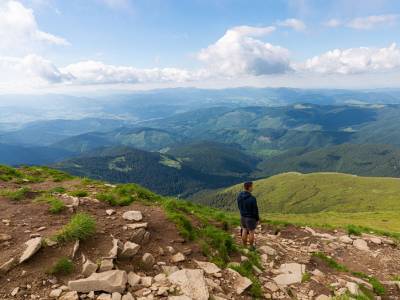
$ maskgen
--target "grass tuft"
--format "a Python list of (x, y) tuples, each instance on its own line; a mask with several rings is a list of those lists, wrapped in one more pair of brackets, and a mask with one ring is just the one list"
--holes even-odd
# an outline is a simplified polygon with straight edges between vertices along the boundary
[(95, 233), (96, 225), (95, 219), (91, 216), (85, 213), (78, 213), (73, 216), (68, 224), (64, 226), (62, 230), (54, 237), (59, 242), (65, 242), (79, 240), (85, 240), (91, 236)]
[(49, 204), (49, 211), (54, 214), (58, 214), (62, 212), (66, 207), (64, 202), (57, 198), (53, 196), (49, 195), (43, 195), (34, 201), (39, 202), (43, 202)]
[(361, 236), (362, 232), (363, 232), (362, 228), (358, 227), (360, 226), (352, 225), (348, 225), (346, 229), (347, 229), (348, 236), (349, 235)]
[(86, 197), (88, 196), (88, 192), (83, 190), (77, 190), (69, 192), (69, 195), (76, 197)]
[(29, 188), (25, 187), (24, 187), (17, 190), (9, 190), (7, 189), (0, 192), (0, 195), (5, 197), (11, 200), (15, 201), (19, 201), (25, 198), (31, 191)]
[(65, 257), (62, 257), (54, 264), (48, 272), (49, 274), (54, 275), (67, 275), (72, 273), (74, 269), (74, 265), (72, 261), (69, 259)]

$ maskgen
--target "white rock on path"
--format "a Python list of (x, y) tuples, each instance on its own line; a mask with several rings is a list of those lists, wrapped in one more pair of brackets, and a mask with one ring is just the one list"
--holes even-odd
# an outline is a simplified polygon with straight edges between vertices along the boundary
[(90, 260), (88, 258), (83, 265), (82, 268), (82, 274), (86, 277), (90, 276), (91, 275), (97, 271), (98, 267), (99, 266)]
[(124, 258), (130, 258), (137, 254), (141, 246), (135, 243), (131, 242), (127, 241), (129, 242), (125, 242), (123, 249), (120, 256)]
[(351, 244), (353, 243), (353, 239), (346, 235), (342, 235), (344, 236), (340, 236), (338, 240), (343, 243), (347, 244)]
[(234, 270), (229, 268), (227, 268), (226, 271), (232, 276), (233, 280), (233, 286), (235, 290), (236, 294), (240, 295), (241, 294), (249, 287), (252, 285), (252, 281), (246, 277), (244, 277)]
[(134, 298), (130, 292), (128, 292), (128, 293), (122, 296), (122, 300), (134, 300)]
[(142, 222), (144, 223), (140, 223), (128, 224), (126, 225), (127, 229), (135, 230), (139, 228), (147, 228), (148, 224), (147, 222)]
[(181, 291), (184, 295), (192, 298), (198, 300), (208, 300), (210, 295), (209, 294), (207, 286), (205, 281), (204, 274), (203, 270), (197, 269), (182, 269), (182, 270), (172, 273), (168, 278), (171, 283), (176, 285), (180, 287)]
[(133, 272), (130, 272), (128, 275), (128, 281), (129, 285), (133, 288), (137, 285), (138, 285), (141, 279), (141, 277)]
[(19, 263), (22, 263), (26, 261), (30, 258), (41, 248), (42, 244), (42, 237), (39, 237), (28, 240), (25, 244), (26, 247), (22, 255), (19, 260)]
[(107, 209), (106, 212), (107, 215), (110, 216), (116, 213), (116, 211), (112, 209)]
[(92, 291), (102, 291), (111, 293), (115, 292), (119, 292), (121, 293), (125, 290), (127, 281), (127, 275), (125, 271), (117, 270), (110, 271), (99, 273), (93, 273), (89, 278), (72, 281), (68, 283), (69, 290), (85, 293)]
[(353, 241), (353, 246), (359, 250), (364, 251), (368, 251), (370, 250), (366, 241), (362, 239), (357, 239)]
[(195, 260), (195, 262), (198, 266), (199, 268), (203, 269), (205, 273), (209, 274), (213, 274), (217, 273), (221, 271), (221, 269), (214, 264), (215, 263), (205, 262)]
[(141, 221), (143, 218), (142, 213), (139, 211), (128, 211), (124, 213), (122, 217), (126, 220), (129, 221)]
[(305, 271), (305, 265), (296, 263), (290, 263), (286, 264), (282, 264), (277, 272), (282, 273), (272, 279), (280, 286), (285, 286), (297, 283), (299, 283), (302, 281), (302, 277)]
[(60, 297), (63, 291), (64, 290), (57, 288), (59, 289), (54, 289), (50, 292), (49, 297), (52, 298), (56, 298)]
[(101, 294), (97, 297), (97, 300), (114, 300), (110, 294), (103, 293)]
[(75, 291), (70, 291), (72, 292), (68, 292), (60, 297), (59, 300), (79, 300), (79, 297), (77, 292)]
[(347, 282), (346, 285), (346, 287), (351, 294), (356, 296), (360, 294), (360, 290), (358, 284), (357, 284), (353, 282)]
[(178, 252), (178, 253), (172, 256), (171, 258), (171, 262), (176, 263), (185, 261), (186, 258), (185, 257), (182, 253)]

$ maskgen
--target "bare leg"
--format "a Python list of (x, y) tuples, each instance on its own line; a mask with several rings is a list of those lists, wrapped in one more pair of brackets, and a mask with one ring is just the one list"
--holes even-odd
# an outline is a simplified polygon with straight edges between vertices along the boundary
[(249, 242), (250, 246), (254, 246), (255, 236), (255, 231), (253, 230), (254, 231), (250, 231), (249, 234)]
[(241, 238), (242, 236), (242, 241), (244, 246), (248, 246), (247, 245), (248, 232), (246, 228), (245, 230), (243, 227), (242, 231), (242, 235)]

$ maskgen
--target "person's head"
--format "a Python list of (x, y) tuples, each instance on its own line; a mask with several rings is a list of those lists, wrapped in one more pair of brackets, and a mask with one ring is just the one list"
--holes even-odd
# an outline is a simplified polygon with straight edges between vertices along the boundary
[(253, 188), (253, 182), (245, 182), (244, 185), (244, 190), (250, 192), (252, 192)]

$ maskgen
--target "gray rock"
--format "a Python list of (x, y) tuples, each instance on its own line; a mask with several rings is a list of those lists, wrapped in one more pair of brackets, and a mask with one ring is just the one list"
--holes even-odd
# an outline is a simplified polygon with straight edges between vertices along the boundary
[(185, 261), (186, 258), (185, 257), (182, 253), (178, 252), (178, 253), (172, 256), (171, 258), (171, 262), (176, 263)]
[(364, 251), (368, 251), (370, 250), (366, 241), (362, 239), (357, 239), (353, 241), (353, 246), (359, 250)]
[(139, 211), (128, 211), (124, 213), (122, 217), (126, 220), (129, 221), (141, 221), (143, 218), (142, 213)]
[(100, 273), (93, 273), (89, 278), (71, 281), (67, 284), (70, 290), (79, 292), (83, 293), (87, 293), (91, 291), (102, 291), (110, 293), (117, 292), (121, 293), (125, 290), (128, 278), (126, 271), (116, 270), (109, 271)]
[(129, 285), (133, 288), (138, 285), (141, 279), (141, 277), (133, 272), (130, 272), (128, 275), (128, 281)]
[(168, 278), (171, 283), (176, 285), (180, 287), (181, 292), (185, 295), (193, 299), (200, 300), (208, 300), (210, 295), (209, 294), (205, 279), (203, 270), (197, 269), (182, 269), (182, 270), (172, 273)]
[(179, 271), (179, 268), (176, 266), (161, 266), (161, 268), (166, 275), (168, 276), (174, 273), (175, 272)]
[(129, 242), (129, 241), (125, 243), (122, 251), (120, 256), (124, 258), (130, 258), (136, 255), (140, 248), (140, 245), (136, 244), (137, 243)]
[(122, 300), (134, 300), (134, 298), (130, 292), (128, 292), (128, 293), (122, 296)]
[(357, 284), (353, 282), (347, 282), (346, 285), (346, 287), (350, 293), (351, 294), (357, 296), (360, 294), (360, 290), (358, 284)]
[(63, 291), (62, 289), (54, 289), (50, 292), (49, 297), (52, 298), (59, 298), (61, 295)]
[(213, 274), (217, 273), (221, 271), (222, 270), (213, 263), (207, 262), (198, 261), (196, 260), (194, 261), (198, 266), (198, 267), (202, 269), (205, 273), (209, 274)]
[(98, 268), (98, 265), (94, 263), (88, 259), (87, 259), (83, 265), (82, 268), (82, 274), (86, 277), (87, 277), (96, 272)]
[(282, 264), (279, 269), (278, 272), (281, 274), (277, 276), (272, 279), (280, 286), (285, 286), (297, 283), (299, 283), (302, 281), (302, 277), (305, 271), (305, 265), (300, 264), (296, 263), (290, 263), (286, 264)]
[(114, 267), (113, 259), (107, 258), (103, 258), (105, 259), (102, 259), (99, 270), (101, 272), (109, 271), (113, 269)]
[(97, 297), (97, 300), (114, 300), (110, 294), (103, 293), (101, 294)]
[(68, 292), (60, 297), (59, 300), (79, 300), (79, 297), (77, 292), (75, 291), (72, 291)]
[(152, 268), (155, 262), (155, 259), (152, 254), (149, 253), (145, 253), (142, 258), (142, 261), (144, 268), (148, 269)]
[(144, 236), (146, 232), (147, 231), (143, 228), (138, 228), (131, 234), (130, 241), (135, 242), (133, 243), (141, 244), (143, 240)]
[(252, 285), (252, 281), (246, 277), (245, 277), (241, 275), (236, 271), (230, 268), (228, 268), (225, 270), (229, 273), (233, 280), (233, 286), (235, 290), (236, 294), (240, 295), (241, 294), (249, 287)]
[(352, 244), (353, 242), (352, 238), (348, 237), (350, 236), (344, 235), (339, 237), (339, 241), (346, 244)]
[(139, 228), (147, 228), (148, 224), (147, 222), (143, 222), (145, 223), (140, 223), (128, 224), (126, 225), (128, 229), (133, 230), (135, 230)]
[(42, 244), (42, 239), (41, 237), (37, 237), (29, 240), (26, 242), (25, 243), (25, 249), (22, 255), (19, 260), (19, 263), (22, 263), (26, 261), (30, 258), (41, 248)]

